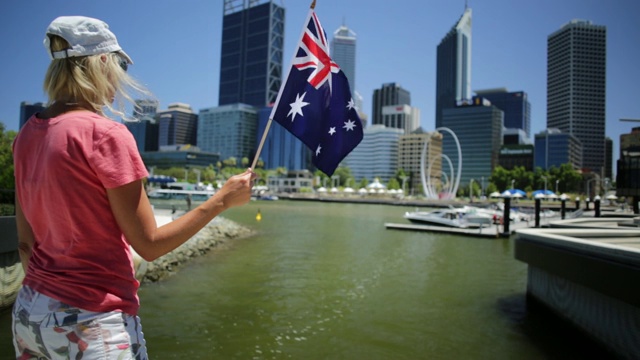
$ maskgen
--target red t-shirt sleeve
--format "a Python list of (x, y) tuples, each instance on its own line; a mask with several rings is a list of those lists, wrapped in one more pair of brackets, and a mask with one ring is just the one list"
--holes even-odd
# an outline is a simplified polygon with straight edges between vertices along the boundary
[(142, 160), (133, 137), (127, 128), (123, 124), (115, 123), (109, 130), (103, 133), (96, 143), (91, 156), (91, 165), (105, 188), (115, 188), (132, 182), (148, 176), (147, 170)]

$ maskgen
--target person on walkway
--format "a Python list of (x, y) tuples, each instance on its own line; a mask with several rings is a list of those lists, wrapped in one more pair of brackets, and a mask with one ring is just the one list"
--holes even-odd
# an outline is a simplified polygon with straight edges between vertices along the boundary
[(125, 100), (132, 100), (127, 89), (142, 89), (125, 71), (134, 62), (122, 49), (106, 23), (97, 19), (79, 16), (57, 17), (47, 28), (44, 44), (52, 60), (45, 75), (44, 88), (49, 98), (48, 108), (30, 118), (17, 135), (13, 145), (16, 191), (16, 214), (20, 256), (26, 275), (13, 308), (13, 342), (17, 358), (147, 359), (147, 351), (138, 316), (139, 302), (137, 294), (139, 284), (134, 275), (131, 247), (148, 262), (171, 251), (188, 240), (224, 210), (245, 204), (250, 200), (251, 188), (256, 176), (251, 169), (230, 178), (214, 196), (173, 222), (157, 227), (153, 211), (144, 189), (143, 180), (148, 174), (132, 135), (123, 124), (104, 117), (104, 109), (122, 117)]

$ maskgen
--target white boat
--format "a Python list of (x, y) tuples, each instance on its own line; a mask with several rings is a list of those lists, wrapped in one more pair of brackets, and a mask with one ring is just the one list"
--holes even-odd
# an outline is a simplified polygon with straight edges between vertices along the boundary
[(151, 199), (178, 200), (185, 200), (189, 196), (195, 201), (205, 201), (210, 197), (216, 192), (213, 190), (193, 190), (171, 189), (155, 189), (148, 193), (148, 197)]
[(492, 223), (492, 219), (490, 216), (474, 211), (476, 209), (460, 208), (450, 208), (448, 209), (441, 209), (430, 211), (423, 211), (407, 212), (404, 214), (404, 218), (414, 223), (461, 228), (475, 228), (484, 226)]

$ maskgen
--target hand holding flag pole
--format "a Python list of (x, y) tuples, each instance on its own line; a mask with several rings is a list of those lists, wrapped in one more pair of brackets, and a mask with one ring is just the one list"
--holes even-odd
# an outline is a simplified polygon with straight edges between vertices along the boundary
[(295, 53), (285, 81), (280, 88), (251, 167), (254, 170), (272, 121), (276, 121), (303, 142), (313, 153), (312, 161), (315, 166), (326, 174), (331, 176), (341, 161), (359, 144), (363, 137), (362, 125), (345, 75), (339, 67), (329, 56), (329, 45), (324, 31), (314, 11), (316, 1), (313, 0)]

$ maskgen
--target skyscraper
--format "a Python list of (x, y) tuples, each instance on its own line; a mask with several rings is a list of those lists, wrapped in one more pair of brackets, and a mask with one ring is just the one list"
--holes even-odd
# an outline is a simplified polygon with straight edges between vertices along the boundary
[(197, 135), (198, 115), (194, 113), (188, 104), (178, 103), (169, 104), (167, 110), (158, 112), (156, 116), (158, 120), (158, 147), (173, 145), (196, 145), (197, 139)]
[(282, 64), (285, 9), (275, 4), (273, 0), (224, 0), (223, 6), (224, 10), (221, 53), (219, 90), (219, 105), (239, 103), (247, 104), (261, 108), (275, 101), (282, 81)]
[(389, 124), (385, 124), (382, 111), (383, 107), (391, 105), (411, 105), (410, 93), (398, 84), (394, 83), (386, 83), (379, 89), (374, 89), (372, 112), (373, 113), (371, 125), (384, 125), (390, 127), (394, 127)]
[(470, 8), (466, 8), (462, 16), (445, 36), (441, 41), (437, 48), (436, 99), (436, 105), (435, 124), (436, 128), (442, 126), (443, 109), (454, 108), (456, 105), (471, 101), (471, 46), (472, 12)]
[(356, 33), (349, 29), (346, 25), (342, 25), (334, 32), (334, 36), (331, 42), (331, 49), (330, 51), (331, 57), (339, 66), (343, 71), (347, 78), (352, 92), (356, 89), (355, 65), (356, 55)]
[(222, 160), (225, 160), (231, 157), (235, 157), (239, 165), (242, 158), (246, 157), (252, 162), (255, 151), (256, 137), (256, 130), (258, 122), (257, 108), (249, 105), (239, 103), (209, 108), (200, 110), (198, 121), (198, 147), (207, 152), (219, 153)]
[(489, 100), (491, 104), (504, 111), (504, 128), (511, 129), (521, 129), (530, 137), (531, 117), (531, 107), (527, 97), (527, 93), (522, 91), (510, 92), (505, 88), (499, 88), (497, 89), (479, 90), (475, 91), (477, 95)]
[(34, 104), (23, 101), (20, 105), (20, 112), (19, 127), (21, 128), (28, 120), (32, 115), (45, 109), (45, 105), (39, 102)]
[(585, 20), (572, 20), (550, 35), (547, 40), (547, 128), (557, 128), (578, 138), (583, 145), (583, 169), (601, 174), (605, 163), (605, 106), (606, 84), (606, 27), (594, 24)]

